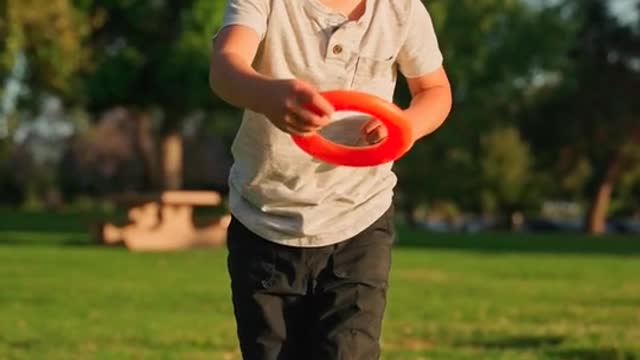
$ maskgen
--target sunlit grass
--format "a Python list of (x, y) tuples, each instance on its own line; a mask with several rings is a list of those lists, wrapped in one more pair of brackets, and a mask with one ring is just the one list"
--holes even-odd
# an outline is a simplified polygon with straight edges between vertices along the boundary
[[(457, 236), (424, 234), (402, 230), (401, 245), (396, 248), (383, 339), (384, 359), (585, 359), (589, 360), (640, 359), (640, 242), (630, 238), (588, 239), (578, 236), (520, 237), (507, 235)], [(90, 246), (90, 236), (80, 226), (59, 224), (56, 231), (46, 232), (41, 226), (32, 231), (2, 223), (0, 227), (0, 359), (239, 359), (226, 270), (224, 249), (160, 254), (132, 254), (124, 250)]]

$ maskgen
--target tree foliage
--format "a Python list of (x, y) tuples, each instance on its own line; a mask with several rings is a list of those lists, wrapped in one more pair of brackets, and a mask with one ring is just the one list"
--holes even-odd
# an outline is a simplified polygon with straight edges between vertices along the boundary
[(88, 78), (88, 100), (92, 108), (103, 109), (117, 104), (159, 109), (174, 117), (169, 122), (180, 122), (175, 116), (197, 108), (209, 108), (215, 104), (207, 83), (211, 37), (221, 21), (224, 1), (187, 0), (139, 1), (114, 0), (110, 1), (86, 0), (83, 8), (100, 21), (100, 25), (92, 35), (91, 45), (95, 60), (95, 69)]
[[(399, 176), (399, 197), (409, 213), (422, 203), (454, 203), (461, 209), (479, 212), (504, 213), (526, 209), (546, 199), (574, 200), (588, 204), (590, 223), (601, 224), (611, 200), (611, 211), (630, 213), (637, 210), (640, 191), (640, 102), (634, 100), (640, 97), (640, 17), (627, 16), (623, 21), (609, 10), (616, 0), (431, 0), (426, 3), (432, 15), (454, 93), (453, 113), (441, 129), (419, 142), (395, 167)], [(39, 100), (43, 94), (53, 94), (74, 105), (86, 108), (94, 119), (115, 108), (125, 108), (134, 125), (132, 149), (145, 162), (145, 180), (159, 177), (160, 160), (154, 157), (168, 147), (156, 143), (181, 145), (180, 134), (188, 117), (218, 132), (231, 132), (236, 127), (228, 106), (213, 97), (207, 84), (211, 38), (221, 23), (225, 0), (0, 0), (0, 77), (4, 83), (24, 57), (28, 70), (23, 83), (33, 91), (23, 99)], [(406, 107), (410, 98), (405, 81), (399, 81), (396, 102)], [(13, 151), (9, 142), (0, 142), (0, 158), (8, 158)], [(640, 0), (628, 0), (627, 4), (640, 10)], [(36, 110), (35, 102), (21, 104)], [(179, 164), (173, 172), (184, 172)]]
[[(482, 185), (493, 180), (483, 179), (482, 158), (482, 134), (509, 124), (518, 124), (522, 109), (531, 101), (530, 90), (546, 74), (555, 72), (564, 65), (564, 50), (569, 46), (575, 25), (565, 17), (563, 10), (566, 5), (562, 3), (535, 8), (516, 0), (472, 0), (450, 1), (441, 0), (428, 3), (440, 41), (440, 46), (445, 56), (445, 65), (453, 87), (454, 99), (453, 112), (440, 130), (419, 142), (406, 157), (399, 162), (398, 171), (401, 177), (400, 191), (411, 193), (412, 201), (426, 201), (442, 198), (454, 200), (467, 209), (482, 210)], [(409, 96), (405, 86), (401, 85), (398, 89), (397, 97), (400, 104), (407, 105)], [(495, 190), (505, 194), (509, 190)]]
[(0, 9), (0, 75), (4, 80), (13, 66), (19, 53), (25, 54), (29, 65), (29, 74), (26, 82), (34, 92), (50, 92), (69, 97), (73, 97), (78, 88), (78, 74), (87, 66), (88, 54), (85, 41), (90, 29), (89, 19), (86, 14), (74, 7), (70, 0), (3, 0)]
[[(561, 169), (560, 178), (574, 177), (579, 166), (588, 169), (588, 177), (579, 183), (582, 196), (588, 203), (587, 225), (592, 232), (602, 232), (609, 202), (625, 173), (632, 172), (640, 166), (640, 102), (632, 100), (640, 97), (640, 19), (636, 19), (636, 23), (623, 23), (609, 11), (608, 2), (604, 0), (582, 0), (573, 2), (576, 17), (580, 24), (577, 36), (573, 39), (571, 52), (566, 53), (571, 65), (565, 68), (559, 82), (538, 89), (541, 96), (524, 127), (525, 131), (534, 143), (543, 160), (548, 166)], [(640, 1), (629, 1), (629, 5), (634, 4), (640, 10)]]
[(482, 188), (482, 201), (483, 209), (487, 212), (494, 212), (501, 209), (515, 209), (524, 207), (528, 196), (532, 190), (532, 181), (533, 177), (532, 170), (532, 154), (529, 146), (524, 142), (516, 128), (511, 127), (493, 129), (481, 137), (481, 146), (480, 177), (483, 181)]

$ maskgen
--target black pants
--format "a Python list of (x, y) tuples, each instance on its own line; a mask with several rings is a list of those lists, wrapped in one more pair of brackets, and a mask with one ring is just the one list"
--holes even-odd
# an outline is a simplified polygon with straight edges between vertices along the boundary
[(228, 268), (231, 279), (232, 295), (241, 351), (245, 360), (339, 360), (374, 360), (380, 357), (379, 339), (385, 306), (394, 230), (392, 211), (391, 209), (370, 227), (353, 238), (335, 245), (317, 248), (301, 248), (282, 246), (263, 239), (251, 232), (235, 219), (230, 223), (228, 235)]

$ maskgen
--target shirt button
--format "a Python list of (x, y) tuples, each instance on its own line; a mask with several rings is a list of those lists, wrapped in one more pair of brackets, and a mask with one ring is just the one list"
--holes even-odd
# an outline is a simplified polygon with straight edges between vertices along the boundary
[(343, 47), (340, 45), (335, 45), (332, 50), (333, 52), (333, 54), (338, 55), (342, 53), (343, 51)]

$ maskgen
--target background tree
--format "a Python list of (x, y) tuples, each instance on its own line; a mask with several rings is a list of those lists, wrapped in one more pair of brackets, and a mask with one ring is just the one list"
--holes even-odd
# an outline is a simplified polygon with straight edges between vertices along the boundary
[[(436, 1), (428, 2), (445, 58), (445, 64), (453, 87), (454, 97), (453, 111), (444, 126), (433, 135), (418, 143), (407, 156), (398, 163), (397, 169), (400, 176), (400, 190), (406, 213), (410, 215), (419, 203), (443, 198), (453, 200), (465, 209), (482, 211), (482, 184), (487, 182), (482, 179), (481, 158), (481, 134), (501, 126), (518, 123), (523, 107), (531, 100), (528, 89), (534, 86), (543, 73), (555, 71), (564, 60), (562, 56), (572, 34), (572, 24), (562, 10), (566, 5), (561, 3), (536, 7), (518, 0), (484, 0)], [(407, 106), (409, 95), (402, 83), (398, 88), (397, 102)]]
[[(91, 45), (96, 61), (95, 69), (87, 78), (87, 98), (91, 110), (96, 112), (118, 105), (133, 109), (139, 114), (138, 121), (142, 133), (152, 127), (156, 128), (161, 139), (159, 162), (154, 145), (141, 139), (138, 146), (147, 156), (145, 162), (151, 186), (173, 189), (182, 187), (182, 168), (183, 152), (181, 128), (184, 119), (193, 112), (212, 108), (217, 104), (208, 87), (208, 67), (211, 38), (221, 21), (225, 1), (195, 0), (140, 1), (135, 2), (123, 0), (106, 1), (86, 0), (81, 7), (100, 22), (98, 29), (91, 35)], [(152, 181), (162, 175), (162, 181)]]
[[(591, 233), (601, 233), (605, 231), (605, 223), (614, 190), (626, 173), (635, 171), (640, 165), (640, 102), (632, 100), (640, 97), (640, 19), (636, 18), (634, 23), (625, 23), (611, 14), (608, 0), (582, 0), (574, 2), (576, 17), (581, 19), (580, 29), (574, 41), (572, 51), (567, 54), (570, 64), (563, 73), (559, 82), (543, 90), (543, 99), (526, 124), (525, 129), (541, 154), (546, 154), (546, 163), (551, 167), (560, 167), (569, 170), (576, 170), (574, 164), (582, 165), (588, 176), (582, 187), (588, 204), (585, 222), (587, 230)], [(628, 6), (640, 9), (640, 1), (627, 1)]]
[(480, 174), (481, 188), (480, 197), (483, 212), (489, 214), (504, 213), (505, 217), (504, 224), (514, 230), (518, 225), (518, 214), (535, 203), (539, 195), (538, 188), (533, 171), (533, 157), (529, 145), (523, 141), (517, 128), (513, 127), (505, 127), (503, 128), (496, 128), (482, 135), (480, 150)]
[(28, 74), (25, 81), (31, 90), (39, 93), (48, 91), (61, 96), (73, 97), (77, 91), (78, 79), (76, 75), (87, 65), (88, 53), (84, 45), (85, 38), (89, 32), (89, 22), (87, 17), (67, 0), (3, 0), (0, 9), (0, 75), (4, 80), (22, 53), (25, 57), (28, 64)]
[[(75, 8), (69, 0), (2, 0), (0, 4), (0, 95), (2, 99), (0, 110), (0, 198), (23, 202), (25, 189), (39, 183), (46, 183), (46, 187), (55, 186), (55, 179), (45, 166), (35, 170), (37, 164), (29, 160), (22, 150), (16, 148), (14, 133), (20, 122), (33, 122), (39, 119), (38, 114), (46, 100), (52, 95), (68, 104), (79, 104), (80, 75), (88, 66), (89, 53), (85, 46), (85, 41), (90, 29), (90, 19), (82, 12)], [(23, 171), (32, 164), (31, 171)]]

